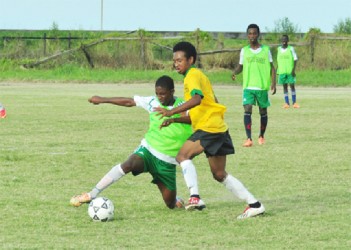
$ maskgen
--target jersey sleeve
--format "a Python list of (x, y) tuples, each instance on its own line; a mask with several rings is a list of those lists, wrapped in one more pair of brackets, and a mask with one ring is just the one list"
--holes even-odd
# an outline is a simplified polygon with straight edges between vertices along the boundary
[(244, 61), (244, 49), (242, 48), (240, 52), (240, 56), (239, 63), (241, 65), (243, 65)]
[(136, 96), (138, 95), (134, 96), (134, 100), (136, 104), (137, 107), (141, 107), (142, 108), (150, 113), (153, 112), (153, 107), (155, 107), (155, 99), (157, 99), (153, 96), (144, 97), (142, 96)]
[(297, 55), (295, 51), (294, 47), (289, 48), (291, 49), (291, 52), (295, 62), (296, 61), (298, 60)]

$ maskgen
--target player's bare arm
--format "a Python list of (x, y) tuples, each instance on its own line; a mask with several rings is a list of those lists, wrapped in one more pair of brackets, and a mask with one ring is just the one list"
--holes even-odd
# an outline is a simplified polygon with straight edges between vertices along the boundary
[(166, 127), (172, 124), (173, 123), (180, 123), (191, 124), (191, 120), (189, 116), (181, 116), (183, 117), (173, 118), (172, 118), (164, 120), (160, 126), (160, 129), (164, 127)]
[(123, 97), (107, 97), (93, 96), (87, 100), (90, 102), (96, 105), (103, 103), (108, 103), (120, 106), (131, 107), (136, 106), (136, 104), (133, 98)]
[(243, 65), (239, 64), (238, 64), (232, 74), (232, 80), (236, 80), (236, 75), (240, 74), (241, 73), (243, 69)]
[(158, 112), (161, 117), (159, 118), (168, 117), (169, 117), (175, 114), (178, 114), (191, 109), (192, 108), (200, 104), (202, 99), (203, 98), (199, 95), (195, 94), (192, 98), (180, 106), (177, 107), (171, 110), (169, 110), (159, 107), (154, 108), (154, 111)]
[(273, 63), (271, 63), (271, 82), (272, 80), (271, 87), (271, 93), (273, 96), (276, 92), (276, 71), (274, 67)]

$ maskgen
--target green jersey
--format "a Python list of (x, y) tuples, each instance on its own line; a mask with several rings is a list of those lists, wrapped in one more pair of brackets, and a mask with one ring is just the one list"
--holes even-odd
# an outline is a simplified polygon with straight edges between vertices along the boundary
[(175, 157), (182, 146), (192, 133), (192, 129), (190, 124), (176, 123), (172, 123), (170, 126), (161, 128), (160, 130), (160, 126), (165, 119), (180, 117), (180, 114), (176, 114), (171, 117), (165, 117), (160, 119), (158, 112), (154, 112), (154, 107), (161, 107), (169, 110), (179, 106), (184, 103), (183, 99), (177, 98), (172, 106), (163, 106), (155, 96), (145, 97), (138, 96), (134, 96), (134, 100), (137, 106), (144, 108), (145, 110), (149, 112), (149, 120), (150, 118), (149, 128), (142, 143), (150, 152), (158, 158), (162, 160), (173, 164), (177, 164)]
[(244, 47), (242, 51), (243, 53), (243, 89), (266, 90), (270, 90), (271, 80), (271, 74), (270, 55), (270, 51), (269, 46), (261, 45), (260, 50), (256, 53), (251, 50), (249, 45)]
[(297, 60), (297, 57), (295, 52), (292, 46), (288, 45), (286, 49), (283, 49), (280, 45), (278, 48), (277, 55), (277, 59), (278, 69), (277, 74), (291, 74), (294, 67), (294, 61)]

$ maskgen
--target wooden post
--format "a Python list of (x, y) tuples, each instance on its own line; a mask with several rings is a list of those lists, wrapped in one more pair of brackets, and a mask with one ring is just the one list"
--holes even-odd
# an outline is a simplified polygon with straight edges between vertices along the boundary
[(43, 40), (43, 53), (45, 57), (46, 55), (46, 33), (44, 33)]
[(81, 48), (88, 62), (92, 69), (93, 67), (94, 69), (94, 65), (90, 55), (86, 49), (87, 48), (83, 45), (82, 44)]
[(200, 34), (200, 30), (199, 27), (196, 31), (196, 40), (197, 56), (197, 60), (198, 68), (202, 68), (201, 57), (199, 56), (200, 50), (201, 38)]
[(141, 50), (141, 59), (143, 64), (143, 68), (146, 69), (147, 65), (146, 56), (146, 48), (144, 36), (142, 29), (141, 31), (140, 29), (139, 34), (140, 38)]
[(314, 63), (314, 58), (315, 42), (315, 36), (314, 33), (311, 37), (310, 47), (312, 48), (310, 48), (311, 54), (311, 63)]
[(69, 31), (68, 38), (68, 49), (72, 48), (71, 47), (71, 34)]

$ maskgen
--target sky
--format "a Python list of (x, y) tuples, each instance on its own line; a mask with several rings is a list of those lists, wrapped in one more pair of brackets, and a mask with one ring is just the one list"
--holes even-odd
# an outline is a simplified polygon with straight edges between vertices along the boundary
[(296, 28), (298, 32), (308, 32), (310, 28), (318, 28), (325, 33), (332, 33), (334, 26), (347, 18), (351, 18), (351, 0), (295, 0), (291, 1), (273, 0), (260, 1), (234, 0), (123, 0), (0, 0), (0, 29), (40, 30), (51, 29), (54, 23), (58, 26), (59, 30), (94, 30), (115, 31), (130, 31), (140, 29), (148, 31), (193, 31), (197, 29), (212, 32), (245, 32), (248, 25), (252, 23), (258, 24), (262, 32), (273, 30), (277, 22), (287, 17)]

